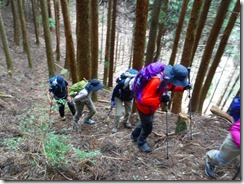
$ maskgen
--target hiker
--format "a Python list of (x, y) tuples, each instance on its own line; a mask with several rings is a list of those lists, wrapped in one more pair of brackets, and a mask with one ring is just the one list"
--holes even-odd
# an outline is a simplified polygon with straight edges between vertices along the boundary
[(47, 94), (48, 99), (51, 106), (53, 106), (53, 98), (56, 100), (59, 107), (59, 111), (60, 117), (62, 121), (65, 121), (65, 106), (66, 100), (68, 105), (68, 106), (73, 116), (75, 113), (75, 108), (70, 96), (69, 97), (69, 93), (68, 82), (61, 76), (57, 75), (49, 79), (50, 83), (49, 91)]
[(93, 91), (97, 91), (103, 88), (105, 86), (97, 79), (92, 79), (91, 81), (86, 84), (85, 88), (80, 91), (73, 99), (73, 100), (75, 104), (76, 112), (74, 116), (73, 117), (74, 122), (77, 126), (79, 124), (79, 120), (82, 115), (83, 109), (85, 105), (86, 105), (89, 111), (88, 115), (85, 117), (84, 122), (86, 124), (87, 124), (91, 125), (96, 123), (95, 121), (91, 119), (95, 114), (96, 113), (96, 109), (94, 104), (91, 98)]
[[(159, 107), (161, 103), (165, 103), (165, 104), (169, 102), (171, 98), (168, 91), (176, 91), (183, 92), (184, 90), (191, 89), (191, 84), (187, 81), (188, 73), (187, 68), (180, 64), (173, 65), (175, 66), (167, 65), (162, 65), (160, 70), (158, 74), (150, 78), (142, 89), (141, 94), (143, 95), (139, 95), (135, 99), (136, 107), (138, 111), (140, 119), (139, 125), (132, 131), (131, 136), (132, 141), (137, 141), (138, 148), (143, 152), (148, 153), (152, 151), (152, 150), (147, 143), (147, 138), (150, 134), (152, 132), (153, 126), (154, 113)], [(150, 67), (148, 64), (148, 67), (152, 68), (152, 66)]]
[(116, 80), (117, 84), (114, 89), (112, 94), (111, 101), (111, 107), (112, 109), (115, 105), (115, 113), (114, 128), (112, 129), (112, 133), (116, 133), (119, 130), (120, 126), (120, 118), (122, 117), (123, 105), (124, 104), (125, 111), (124, 120), (123, 119), (125, 128), (131, 128), (130, 117), (132, 109), (133, 94), (131, 89), (131, 85), (133, 81), (134, 78), (138, 72), (137, 70), (133, 69), (128, 69), (126, 72), (122, 73), (118, 79)]
[(232, 124), (226, 137), (219, 149), (220, 150), (211, 150), (206, 153), (205, 158), (206, 165), (205, 166), (205, 171), (206, 175), (210, 177), (214, 177), (215, 175), (216, 170), (217, 166), (224, 165), (228, 164), (229, 163), (240, 155), (241, 150), (240, 149), (240, 98), (236, 97), (232, 102), (228, 113), (233, 117), (234, 123)]

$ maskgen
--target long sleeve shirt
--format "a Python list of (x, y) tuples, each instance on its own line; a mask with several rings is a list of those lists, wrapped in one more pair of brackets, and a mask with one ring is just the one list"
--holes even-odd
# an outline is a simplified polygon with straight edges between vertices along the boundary
[[(136, 100), (136, 106), (138, 110), (145, 114), (151, 114), (155, 112), (160, 106), (161, 102), (160, 103), (160, 99), (163, 93), (166, 92), (166, 86), (161, 88), (159, 88), (161, 81), (160, 77), (156, 76), (152, 78), (151, 78), (143, 89), (142, 92), (142, 97), (140, 102)], [(182, 92), (184, 91), (183, 87), (177, 86), (174, 87), (174, 90), (172, 84), (168, 83), (167, 86), (167, 91), (173, 91), (171, 90)]]

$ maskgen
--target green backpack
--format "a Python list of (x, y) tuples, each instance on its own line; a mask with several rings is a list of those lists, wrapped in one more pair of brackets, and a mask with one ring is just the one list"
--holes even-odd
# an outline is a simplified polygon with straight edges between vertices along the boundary
[(82, 89), (84, 89), (88, 82), (84, 80), (80, 81), (70, 86), (69, 91), (69, 95), (74, 98)]

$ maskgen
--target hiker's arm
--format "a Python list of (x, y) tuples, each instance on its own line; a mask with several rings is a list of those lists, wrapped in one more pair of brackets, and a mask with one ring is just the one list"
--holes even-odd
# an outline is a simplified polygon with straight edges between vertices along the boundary
[(73, 99), (74, 102), (85, 99), (87, 97), (88, 93), (86, 89), (81, 90), (78, 94), (79, 95), (76, 95)]
[(119, 91), (119, 90), (122, 86), (121, 82), (120, 84), (119, 82), (115, 87), (112, 94), (111, 101), (115, 101), (115, 98)]
[(66, 100), (70, 102), (72, 101), (72, 99), (69, 94), (69, 88), (70, 87), (66, 86), (67, 96)]
[[(180, 86), (175, 86), (174, 91), (180, 92), (184, 92), (184, 88)], [(171, 89), (170, 91), (172, 91)]]
[(49, 102), (49, 103), (52, 107), (53, 104), (53, 100), (52, 102), (53, 97), (50, 91), (47, 91), (47, 95)]

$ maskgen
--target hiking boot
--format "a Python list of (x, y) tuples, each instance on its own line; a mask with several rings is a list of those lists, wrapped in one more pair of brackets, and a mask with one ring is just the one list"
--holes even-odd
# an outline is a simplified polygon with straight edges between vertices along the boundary
[(145, 143), (141, 146), (138, 145), (139, 149), (143, 152), (148, 153), (152, 151), (152, 149), (147, 145), (149, 144)]
[(112, 130), (112, 134), (117, 132), (118, 130), (115, 126)]
[(137, 140), (138, 139), (131, 134), (130, 139), (131, 137), (132, 142), (136, 142)]
[(131, 124), (130, 123), (126, 123), (123, 125), (127, 128), (131, 128)]
[(85, 120), (84, 123), (87, 124), (91, 125), (97, 123), (93, 120), (89, 119), (90, 120)]
[(206, 162), (205, 171), (206, 175), (210, 177), (214, 177), (215, 176), (216, 166), (212, 165), (209, 160), (210, 159), (206, 158)]
[(66, 117), (64, 116), (62, 117), (60, 117), (61, 122), (62, 121), (65, 121), (66, 119)]

